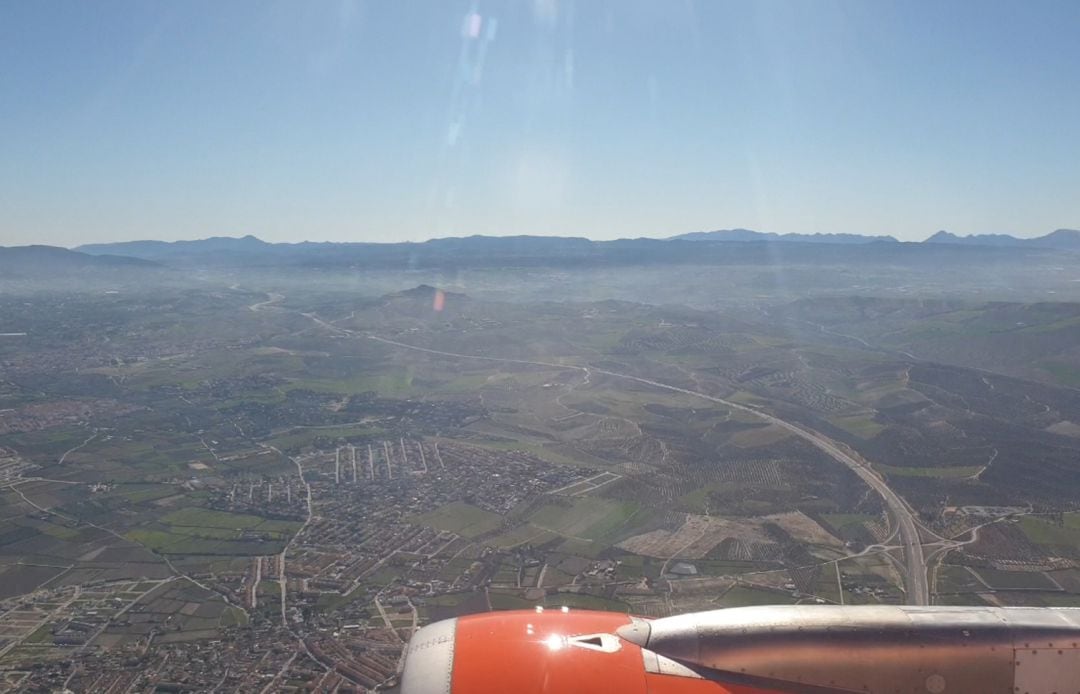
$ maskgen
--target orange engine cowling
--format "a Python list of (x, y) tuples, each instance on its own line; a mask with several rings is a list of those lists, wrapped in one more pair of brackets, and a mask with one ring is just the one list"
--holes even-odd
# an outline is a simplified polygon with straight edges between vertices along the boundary
[(635, 621), (624, 614), (564, 609), (493, 612), (440, 621), (418, 630), (409, 643), (402, 678), (402, 694), (496, 694), (516, 693), (605, 694), (767, 694), (764, 690), (721, 684), (707, 679), (669, 659), (646, 650), (616, 635), (616, 630)]
[(789, 605), (744, 607), (685, 614), (648, 621), (620, 614), (566, 610), (492, 613), (436, 623), (418, 631), (408, 649), (403, 676), (403, 694), (447, 694), (501, 692), (617, 692), (629, 694), (718, 694), (855, 692), (865, 694), (1012, 694), (1019, 692), (1048, 694), (1080, 691), (1080, 609), (873, 605), (853, 606)]

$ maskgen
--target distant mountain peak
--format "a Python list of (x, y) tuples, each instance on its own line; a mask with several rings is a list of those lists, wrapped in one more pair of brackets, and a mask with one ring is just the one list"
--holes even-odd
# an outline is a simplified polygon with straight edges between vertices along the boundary
[(248, 234), (241, 237), (219, 236), (215, 236), (204, 239), (196, 240), (184, 240), (171, 242), (176, 245), (204, 245), (227, 246), (266, 246), (270, 244), (251, 234)]
[(1030, 238), (1019, 238), (1009, 234), (995, 233), (973, 234), (961, 236), (942, 230), (927, 238), (923, 243), (939, 243), (1007, 247), (1029, 247), (1056, 248), (1066, 250), (1080, 250), (1080, 231), (1068, 229), (1059, 229), (1040, 237)]
[(426, 284), (420, 284), (413, 288), (399, 292), (399, 295), (404, 296), (428, 297), (439, 291), (436, 287)]
[(434, 302), (438, 296), (442, 295), (442, 300), (449, 298), (459, 300), (468, 298), (466, 294), (447, 291), (438, 288), (427, 284), (420, 284), (415, 287), (386, 295), (384, 299), (408, 299)]
[(819, 232), (810, 234), (762, 232), (741, 228), (685, 233), (670, 238), (669, 240), (739, 242), (788, 242), (850, 244), (862, 244), (879, 242), (898, 243), (897, 239), (891, 236), (871, 236), (848, 233), (823, 233)]

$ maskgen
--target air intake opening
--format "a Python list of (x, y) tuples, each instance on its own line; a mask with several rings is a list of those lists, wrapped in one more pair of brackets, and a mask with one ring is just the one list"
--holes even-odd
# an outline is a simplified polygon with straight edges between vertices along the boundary
[(568, 645), (586, 649), (610, 653), (618, 651), (621, 648), (620, 639), (610, 634), (589, 634), (568, 637), (567, 640)]

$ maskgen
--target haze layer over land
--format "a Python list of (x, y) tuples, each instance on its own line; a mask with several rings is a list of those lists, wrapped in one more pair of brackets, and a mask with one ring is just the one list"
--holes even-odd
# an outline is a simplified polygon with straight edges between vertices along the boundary
[(0, 250), (0, 511), (0, 673), (12, 687), (285, 689), (291, 683), (373, 687), (393, 682), (404, 643), (419, 625), (454, 614), (540, 605), (603, 609), (650, 615), (762, 603), (1080, 605), (1080, 259), (1067, 232), (1048, 236), (1058, 246), (783, 238), (593, 241), (536, 237), (444, 239), (423, 244), (276, 245), (249, 238), (166, 244), (152, 242), (67, 250), (43, 247)]

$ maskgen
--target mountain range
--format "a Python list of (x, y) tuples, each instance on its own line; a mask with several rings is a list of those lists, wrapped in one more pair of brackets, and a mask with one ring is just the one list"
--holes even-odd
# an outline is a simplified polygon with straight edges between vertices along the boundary
[[(362, 253), (388, 259), (397, 256), (435, 255), (467, 256), (477, 253), (493, 253), (499, 257), (541, 255), (590, 256), (602, 249), (624, 248), (636, 245), (652, 246), (659, 243), (681, 242), (852, 245), (879, 244), (920, 245), (898, 241), (893, 235), (872, 236), (848, 233), (776, 233), (738, 228), (685, 233), (664, 239), (639, 238), (610, 241), (594, 241), (580, 237), (534, 236), (478, 236), (439, 238), (419, 243), (321, 242), (269, 243), (250, 235), (242, 237), (215, 237), (199, 240), (167, 242), (154, 240), (82, 245), (76, 251), (92, 255), (108, 254), (152, 260), (198, 259), (209, 260), (214, 256), (241, 256), (254, 260), (274, 260), (283, 256), (312, 257), (338, 252), (346, 254)], [(1005, 234), (983, 234), (960, 236), (940, 230), (920, 244), (1080, 250), (1080, 230), (1059, 229), (1041, 237), (1020, 238)]]
[(774, 242), (830, 243), (835, 244), (859, 244), (879, 242), (900, 243), (897, 239), (891, 236), (870, 236), (847, 233), (819, 233), (807, 234), (791, 233), (779, 234), (771, 232), (761, 232), (740, 228), (734, 229), (686, 233), (671, 237), (671, 240), (755, 242), (761, 241)]
[(666, 239), (647, 238), (600, 241), (570, 237), (532, 236), (440, 238), (420, 243), (341, 243), (325, 242), (269, 243), (252, 236), (168, 242), (151, 240), (85, 245), (72, 250), (46, 246), (0, 247), (0, 270), (6, 277), (31, 276), (45, 272), (99, 273), (153, 271), (163, 266), (181, 268), (204, 267), (316, 267), (360, 269), (381, 269), (556, 266), (561, 267), (593, 267), (660, 264), (746, 264), (805, 263), (959, 262), (1006, 258), (1005, 254), (1080, 251), (1080, 231), (1061, 229), (1038, 238), (1022, 239), (998, 233), (961, 237), (942, 230), (920, 243), (901, 242), (890, 236), (866, 236), (842, 233), (806, 234), (776, 234), (743, 229), (687, 233)]
[(1034, 238), (1022, 239), (1006, 234), (986, 234), (970, 235), (961, 237), (943, 230), (926, 239), (923, 243), (976, 245), (1006, 247), (1025, 247), (1054, 248), (1066, 250), (1080, 250), (1080, 231), (1069, 229), (1059, 229), (1046, 235)]
[[(847, 233), (816, 233), (812, 234), (760, 232), (741, 228), (724, 230), (686, 233), (671, 237), (672, 240), (706, 241), (719, 242), (782, 242), (840, 244), (894, 243), (902, 243), (892, 236), (871, 236)], [(1080, 250), (1080, 230), (1059, 229), (1044, 236), (1033, 238), (1020, 238), (1005, 234), (979, 234), (960, 236), (943, 230), (936, 233), (922, 242), (928, 244), (947, 244), (973, 246), (1052, 248), (1067, 250)]]

